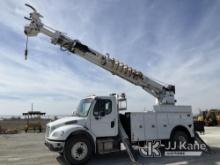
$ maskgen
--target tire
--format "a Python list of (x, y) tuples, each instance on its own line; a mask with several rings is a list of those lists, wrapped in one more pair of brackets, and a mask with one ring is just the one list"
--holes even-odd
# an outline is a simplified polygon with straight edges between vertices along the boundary
[(63, 154), (66, 161), (73, 165), (75, 165), (84, 164), (88, 162), (92, 155), (92, 145), (89, 139), (85, 136), (71, 136), (67, 141), (64, 148), (64, 152)]
[(173, 147), (176, 142), (176, 144), (178, 150), (181, 142), (185, 142), (186, 146), (188, 143), (189, 145), (190, 139), (188, 135), (185, 131), (184, 131), (179, 130), (175, 131), (171, 138), (171, 143)]

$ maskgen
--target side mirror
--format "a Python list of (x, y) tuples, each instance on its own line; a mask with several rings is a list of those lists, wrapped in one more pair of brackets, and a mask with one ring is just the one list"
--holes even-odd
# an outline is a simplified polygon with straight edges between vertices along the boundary
[(96, 111), (92, 114), (95, 116), (99, 116), (99, 112), (97, 111)]
[(105, 116), (105, 111), (103, 110), (100, 111), (100, 115), (101, 117)]
[(95, 111), (93, 114), (96, 120), (98, 120), (102, 117), (100, 116), (98, 111)]
[(72, 114), (72, 116), (76, 116), (76, 111), (73, 111)]
[(94, 115), (96, 120), (102, 119), (100, 118), (104, 116), (105, 116), (105, 111), (94, 111), (93, 114)]

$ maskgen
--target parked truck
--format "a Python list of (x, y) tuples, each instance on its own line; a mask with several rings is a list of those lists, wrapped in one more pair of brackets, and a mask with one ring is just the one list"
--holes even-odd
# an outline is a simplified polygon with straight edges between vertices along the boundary
[[(140, 146), (144, 145), (146, 141), (156, 140), (178, 142), (185, 142), (189, 143), (194, 141), (195, 136), (191, 106), (181, 105), (175, 105), (176, 101), (175, 96), (175, 85), (163, 85), (144, 75), (143, 73), (132, 68), (107, 55), (102, 54), (81, 43), (79, 40), (74, 40), (59, 31), (54, 30), (43, 24), (41, 20), (42, 15), (35, 10), (31, 5), (25, 5), (33, 9), (29, 17), (24, 17), (31, 22), (24, 27), (24, 32), (27, 37), (36, 36), (41, 33), (51, 38), (51, 42), (56, 45), (59, 45), (62, 49), (77, 55), (121, 78), (133, 84), (142, 88), (156, 98), (156, 103), (153, 107), (152, 111), (142, 112), (123, 112), (127, 107), (126, 94), (111, 94), (107, 96), (89, 96), (81, 100), (77, 109), (73, 116), (60, 119), (47, 124), (45, 139), (45, 143), (50, 150), (58, 152), (71, 164), (81, 164), (85, 163), (91, 158), (93, 154), (102, 154), (120, 151), (122, 142), (125, 146), (132, 161), (136, 160), (132, 150), (132, 146)], [(27, 59), (28, 50), (26, 46), (25, 55), (25, 59)]]

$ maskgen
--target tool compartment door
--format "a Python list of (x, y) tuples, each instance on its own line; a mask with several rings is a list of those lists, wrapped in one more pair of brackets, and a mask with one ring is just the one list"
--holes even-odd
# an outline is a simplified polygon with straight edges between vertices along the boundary
[(144, 141), (145, 139), (144, 121), (144, 117), (143, 113), (134, 113), (132, 112), (130, 117), (131, 131), (131, 141)]
[(168, 122), (168, 113), (159, 112), (157, 113), (157, 117), (158, 133), (158, 138), (161, 139), (169, 139), (170, 137), (171, 130), (170, 126)]
[(145, 135), (145, 140), (151, 140), (156, 139), (158, 138), (158, 134), (156, 133), (158, 133), (157, 129), (158, 129), (156, 118), (156, 116), (155, 112), (149, 112), (151, 111), (144, 113), (143, 117), (144, 115), (144, 119)]

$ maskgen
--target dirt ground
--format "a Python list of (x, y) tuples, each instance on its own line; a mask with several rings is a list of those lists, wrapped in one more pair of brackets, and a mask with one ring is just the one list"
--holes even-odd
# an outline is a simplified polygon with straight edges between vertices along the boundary
[[(6, 119), (4, 120), (0, 120), (0, 127), (6, 129), (16, 129), (20, 131), (24, 130), (25, 125), (27, 124), (27, 120), (25, 119)], [(45, 130), (46, 123), (47, 123), (51, 120), (49, 119), (41, 119), (40, 121), (42, 125), (43, 129)], [(39, 121), (38, 119), (32, 119), (31, 118), (30, 123), (38, 123)]]
[[(59, 154), (51, 152), (44, 146), (44, 133), (30, 133), (26, 134), (22, 132), (21, 134), (9, 135), (0, 135), (0, 165), (65, 165), (65, 162), (62, 157), (59, 156)], [(159, 158), (144, 158), (139, 156), (138, 164), (149, 164), (153, 165), (158, 164), (180, 165), (192, 164), (205, 165), (209, 164), (220, 165), (220, 127), (207, 127), (205, 135), (201, 135), (204, 141), (208, 143), (212, 150), (212, 151), (208, 153), (203, 153), (202, 157), (167, 157), (163, 156)], [(106, 155), (92, 157), (94, 158), (89, 162), (90, 165), (115, 164), (119, 165), (132, 164), (129, 159), (128, 154), (124, 151), (120, 152)]]

